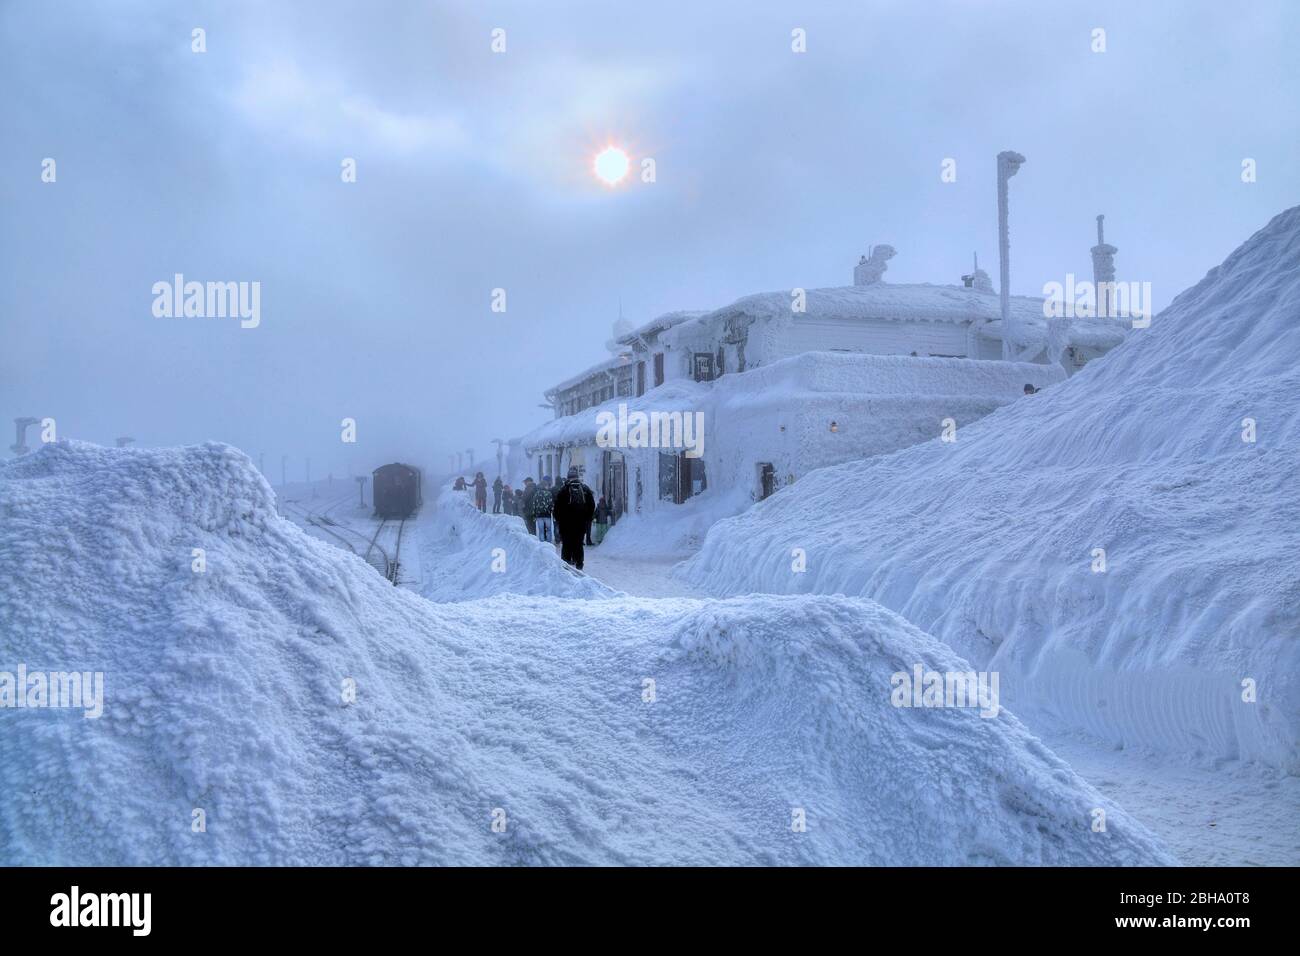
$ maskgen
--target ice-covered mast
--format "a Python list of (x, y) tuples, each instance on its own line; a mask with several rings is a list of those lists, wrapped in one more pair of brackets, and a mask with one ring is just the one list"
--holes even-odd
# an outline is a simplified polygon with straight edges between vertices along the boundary
[(1093, 268), (1093, 277), (1098, 315), (1102, 317), (1111, 317), (1115, 306), (1115, 292), (1114, 285), (1115, 275), (1114, 258), (1118, 248), (1105, 243), (1103, 227), (1104, 215), (1100, 214), (1096, 217), (1097, 225), (1097, 245), (1091, 249)]
[(1003, 360), (1013, 360), (1016, 356), (1009, 301), (1009, 240), (1008, 217), (1008, 182), (1026, 160), (1021, 154), (1009, 150), (998, 153), (997, 164), (1000, 275), (1000, 306), (1002, 326)]

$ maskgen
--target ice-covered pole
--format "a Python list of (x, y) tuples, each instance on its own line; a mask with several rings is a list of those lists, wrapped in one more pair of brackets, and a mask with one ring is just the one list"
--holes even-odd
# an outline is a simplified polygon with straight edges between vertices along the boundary
[(1008, 182), (1026, 160), (1021, 154), (1009, 150), (998, 153), (997, 162), (998, 211), (1000, 274), (1000, 310), (1002, 326), (1003, 360), (1015, 359), (1014, 332), (1011, 321), (1009, 298), (1009, 238), (1008, 215)]
[(1097, 314), (1102, 317), (1112, 317), (1114, 310), (1114, 284), (1115, 274), (1114, 259), (1117, 248), (1105, 242), (1103, 228), (1104, 214), (1097, 217), (1097, 245), (1091, 249), (1094, 287), (1096, 299)]

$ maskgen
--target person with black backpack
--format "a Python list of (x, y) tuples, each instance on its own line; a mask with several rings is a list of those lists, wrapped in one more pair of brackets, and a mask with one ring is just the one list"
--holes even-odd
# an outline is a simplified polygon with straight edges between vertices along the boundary
[(581, 481), (578, 468), (574, 466), (569, 468), (566, 481), (554, 494), (553, 513), (561, 542), (561, 555), (564, 561), (580, 571), (584, 565), (584, 538), (592, 520), (595, 510), (595, 501), (593, 491)]

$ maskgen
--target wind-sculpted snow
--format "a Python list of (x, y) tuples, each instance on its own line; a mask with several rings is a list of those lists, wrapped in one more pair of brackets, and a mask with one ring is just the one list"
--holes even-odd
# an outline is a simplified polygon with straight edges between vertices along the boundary
[[(699, 554), (679, 572), (687, 582), (720, 595), (751, 591), (841, 593), (873, 598), (940, 638), (977, 664), (1001, 669), (1008, 696), (1023, 711), (1040, 710), (1112, 740), (1211, 758), (1248, 758), (1296, 770), (1300, 697), (1300, 395), (1300, 216), (1300, 206), (1282, 213), (1124, 344), (1069, 380), (960, 429), (956, 443), (933, 441), (888, 456), (816, 471), (745, 514), (714, 526)], [(794, 548), (806, 554), (806, 573), (795, 572)]]
[[(0, 468), (0, 667), (104, 672), (103, 716), (90, 720), (75, 710), (0, 708), (0, 864), (715, 863), (1170, 863), (1146, 830), (1083, 783), (1006, 712), (986, 719), (970, 708), (903, 708), (890, 705), (891, 674), (921, 665), (943, 672), (968, 669), (949, 649), (870, 601), (767, 596), (735, 601), (570, 600), (505, 594), (476, 602), (436, 603), (391, 585), (359, 559), (276, 517), (271, 491), (242, 453), (222, 445), (145, 452), (60, 443)], [(1105, 832), (1093, 831), (1098, 809), (1106, 812)]]

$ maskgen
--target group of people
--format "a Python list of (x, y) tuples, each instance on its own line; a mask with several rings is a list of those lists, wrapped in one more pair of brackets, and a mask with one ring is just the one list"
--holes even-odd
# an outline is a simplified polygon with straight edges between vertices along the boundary
[[(513, 489), (498, 476), (492, 484), (493, 498), (492, 513), (523, 517), (529, 532), (544, 541), (560, 545), (563, 561), (580, 570), (584, 567), (584, 545), (597, 545), (592, 539), (593, 524), (597, 525), (598, 537), (613, 523), (615, 515), (603, 496), (596, 500), (593, 492), (582, 480), (577, 467), (570, 467), (564, 481), (555, 486), (548, 474), (538, 484), (530, 477), (525, 478), (521, 487)], [(454, 485), (455, 490), (473, 490), (477, 509), (486, 513), (488, 483), (480, 470), (471, 483), (458, 476)]]

